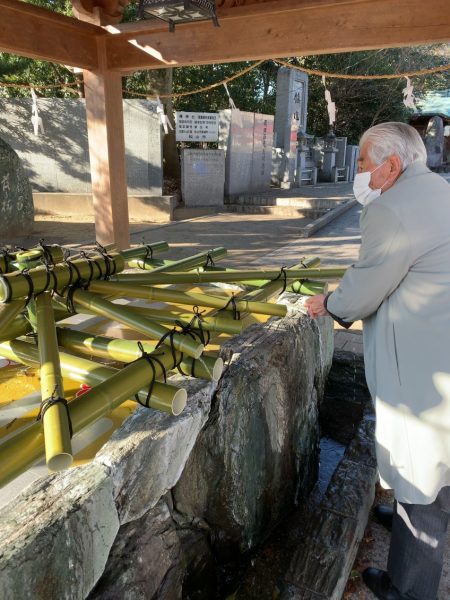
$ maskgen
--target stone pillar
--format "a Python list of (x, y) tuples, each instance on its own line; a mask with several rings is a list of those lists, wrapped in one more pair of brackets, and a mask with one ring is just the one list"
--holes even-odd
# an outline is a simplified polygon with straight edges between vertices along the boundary
[(278, 72), (275, 122), (274, 126), (275, 134), (275, 147), (281, 148), (284, 158), (281, 163), (278, 179), (281, 187), (291, 187), (294, 181), (297, 153), (297, 135), (299, 128), (306, 132), (307, 120), (308, 75), (293, 69), (282, 67)]

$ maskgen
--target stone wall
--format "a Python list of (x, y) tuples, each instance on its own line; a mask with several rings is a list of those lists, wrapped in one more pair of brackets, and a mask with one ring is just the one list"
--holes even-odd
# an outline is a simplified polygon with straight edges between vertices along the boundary
[[(31, 121), (32, 99), (0, 99), (0, 137), (8, 143), (19, 155), (34, 192), (57, 192), (79, 194), (91, 194), (91, 181), (85, 104), (83, 99), (38, 98), (37, 102), (39, 113), (44, 125), (44, 131), (35, 136)], [(123, 100), (127, 179), (129, 195), (162, 196), (162, 150), (161, 129), (154, 102), (143, 100)]]
[(299, 296), (285, 294), (280, 301), (290, 305), (289, 316), (252, 326), (223, 345), (222, 354), (228, 365), (218, 385), (175, 376), (176, 383), (188, 388), (188, 407), (178, 418), (139, 407), (105, 445), (91, 464), (41, 479), (30, 486), (0, 512), (0, 596), (2, 600), (85, 599), (96, 600), (177, 599), (194, 594), (197, 600), (213, 598), (217, 586), (215, 565), (230, 563), (259, 543), (292, 507), (306, 497), (315, 481), (318, 463), (318, 406), (332, 358), (332, 325), (329, 319), (312, 321), (298, 310)]

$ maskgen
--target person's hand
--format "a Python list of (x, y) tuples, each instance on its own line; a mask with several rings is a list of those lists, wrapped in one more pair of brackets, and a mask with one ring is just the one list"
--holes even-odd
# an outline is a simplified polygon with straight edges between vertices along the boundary
[(309, 316), (313, 318), (320, 316), (324, 316), (329, 315), (324, 305), (324, 303), (326, 296), (322, 294), (320, 295), (316, 295), (309, 298), (305, 301), (305, 306), (307, 307)]

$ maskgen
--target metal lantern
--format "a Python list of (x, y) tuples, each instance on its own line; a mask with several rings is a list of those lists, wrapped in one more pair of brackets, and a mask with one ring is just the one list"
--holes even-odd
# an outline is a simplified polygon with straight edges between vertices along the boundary
[(211, 19), (217, 28), (219, 25), (216, 11), (215, 0), (140, 0), (139, 5), (139, 17), (145, 17), (158, 18), (165, 21), (169, 24), (169, 30), (173, 32), (176, 24), (183, 23), (206, 20)]

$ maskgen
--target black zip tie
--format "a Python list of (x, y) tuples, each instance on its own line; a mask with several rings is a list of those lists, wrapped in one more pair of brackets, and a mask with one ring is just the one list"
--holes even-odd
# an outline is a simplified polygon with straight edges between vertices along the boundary
[(141, 356), (138, 360), (144, 358), (149, 365), (152, 371), (152, 378), (150, 382), (145, 402), (141, 401), (138, 394), (135, 394), (135, 398), (138, 403), (146, 408), (150, 408), (150, 400), (155, 382), (156, 382), (156, 375), (155, 362), (161, 367), (164, 381), (165, 384), (167, 381), (167, 377), (166, 370), (162, 362), (158, 359), (158, 355), (152, 354), (147, 353), (144, 348), (142, 343), (139, 340), (137, 343), (138, 347), (141, 352)]
[(208, 251), (206, 258), (205, 265), (204, 263), (203, 268), (207, 268), (209, 266), (214, 267), (215, 265), (215, 263), (211, 253), (211, 251)]
[(40, 409), (36, 419), (37, 421), (41, 420), (43, 422), (46, 411), (53, 406), (59, 403), (65, 407), (67, 414), (69, 428), (70, 438), (74, 437), (73, 436), (73, 428), (69, 408), (68, 403), (66, 399), (57, 395), (57, 385), (55, 388), (50, 398), (46, 399), (41, 402)]
[(234, 295), (233, 293), (231, 297), (229, 300), (226, 304), (221, 310), (227, 310), (230, 305), (231, 305), (233, 313), (233, 319), (235, 320), (239, 320), (240, 318), (240, 313), (237, 309), (236, 300)]

